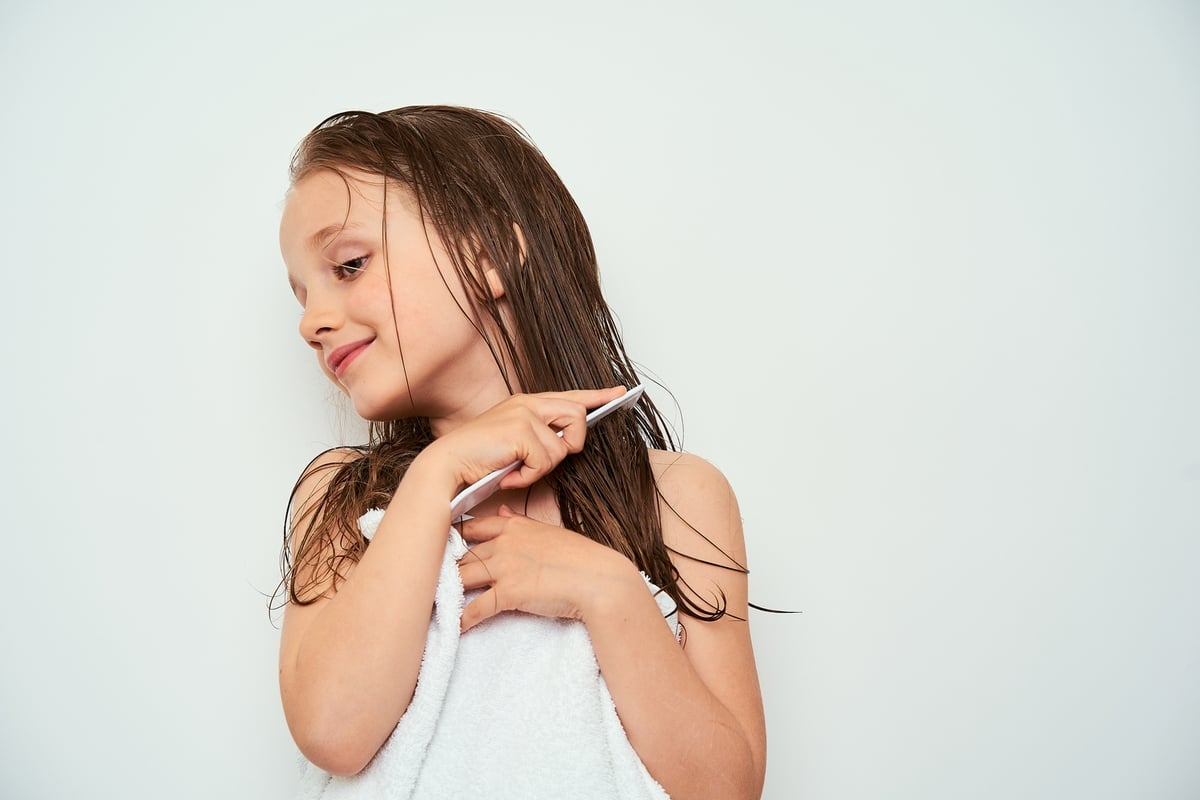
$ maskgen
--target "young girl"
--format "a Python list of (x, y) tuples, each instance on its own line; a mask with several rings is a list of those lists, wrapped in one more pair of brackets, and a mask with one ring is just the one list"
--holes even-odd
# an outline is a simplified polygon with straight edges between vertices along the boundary
[[(303, 309), (299, 331), (327, 376), (372, 426), (368, 445), (325, 451), (306, 468), (293, 493), (285, 563), (286, 607), (281, 635), (280, 688), (288, 726), (307, 763), (302, 792), (314, 797), (594, 797), (757, 798), (766, 764), (763, 711), (748, 627), (745, 551), (737, 502), (722, 475), (705, 461), (677, 450), (649, 396), (588, 429), (584, 415), (639, 383), (600, 288), (591, 236), (578, 208), (553, 169), (517, 128), (496, 115), (465, 108), (436, 106), (337, 114), (310, 131), (293, 158), (279, 241), (292, 288)], [(521, 462), (492, 495), (462, 519), (451, 519), (450, 501), (467, 485), (512, 462)]]

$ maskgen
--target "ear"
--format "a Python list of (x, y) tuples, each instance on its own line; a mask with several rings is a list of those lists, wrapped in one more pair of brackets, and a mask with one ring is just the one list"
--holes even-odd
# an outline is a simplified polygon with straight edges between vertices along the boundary
[(522, 265), (525, 263), (527, 252), (527, 246), (525, 237), (521, 228), (515, 221), (512, 226), (518, 242), (520, 253), (520, 261)]
[(499, 300), (504, 296), (505, 290), (498, 271), (491, 264), (490, 259), (485, 259), (483, 275), (491, 293), (493, 300)]
[[(493, 299), (498, 300), (505, 296), (505, 289), (499, 273), (486, 250), (480, 250), (477, 255), (476, 262), (483, 275)], [(526, 256), (526, 241), (519, 225), (514, 222), (512, 226), (519, 245), (521, 263), (524, 264)]]
[(505, 295), (505, 289), (498, 270), (487, 252), (481, 250), (476, 256), (475, 264), (486, 284), (493, 300), (498, 300)]

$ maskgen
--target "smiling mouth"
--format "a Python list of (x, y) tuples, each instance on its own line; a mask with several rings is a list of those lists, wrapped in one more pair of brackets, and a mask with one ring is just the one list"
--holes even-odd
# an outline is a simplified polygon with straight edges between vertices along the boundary
[(375, 340), (367, 339), (338, 348), (327, 357), (327, 365), (329, 369), (339, 379), (353, 360)]

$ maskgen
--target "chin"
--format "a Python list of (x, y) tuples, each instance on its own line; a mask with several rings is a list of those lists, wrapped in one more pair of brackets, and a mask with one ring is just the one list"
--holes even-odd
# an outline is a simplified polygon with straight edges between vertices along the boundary
[(406, 397), (403, 402), (375, 402), (365, 399), (354, 399), (355, 412), (365, 421), (375, 423), (384, 423), (416, 416)]

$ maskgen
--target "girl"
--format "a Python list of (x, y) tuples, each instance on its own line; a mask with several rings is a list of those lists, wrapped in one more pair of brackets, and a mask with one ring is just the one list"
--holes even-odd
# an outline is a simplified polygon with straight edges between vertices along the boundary
[[(765, 724), (748, 626), (745, 551), (736, 499), (720, 472), (701, 459), (678, 451), (648, 396), (588, 430), (584, 415), (639, 382), (602, 294), (588, 226), (558, 176), (522, 132), (499, 116), (466, 108), (435, 106), (337, 114), (310, 131), (293, 157), (279, 239), (291, 286), (303, 309), (300, 331), (324, 372), (372, 426), (368, 445), (325, 451), (306, 468), (294, 490), (284, 555), (287, 602), (281, 635), (280, 684), (287, 725), (309, 765), (305, 785), (312, 796), (631, 797), (630, 769), (642, 771), (645, 796), (755, 798), (761, 793), (765, 761)], [(521, 463), (467, 519), (451, 520), (449, 502), (464, 486), (514, 461)], [(577, 646), (587, 651), (582, 679), (575, 674)]]

